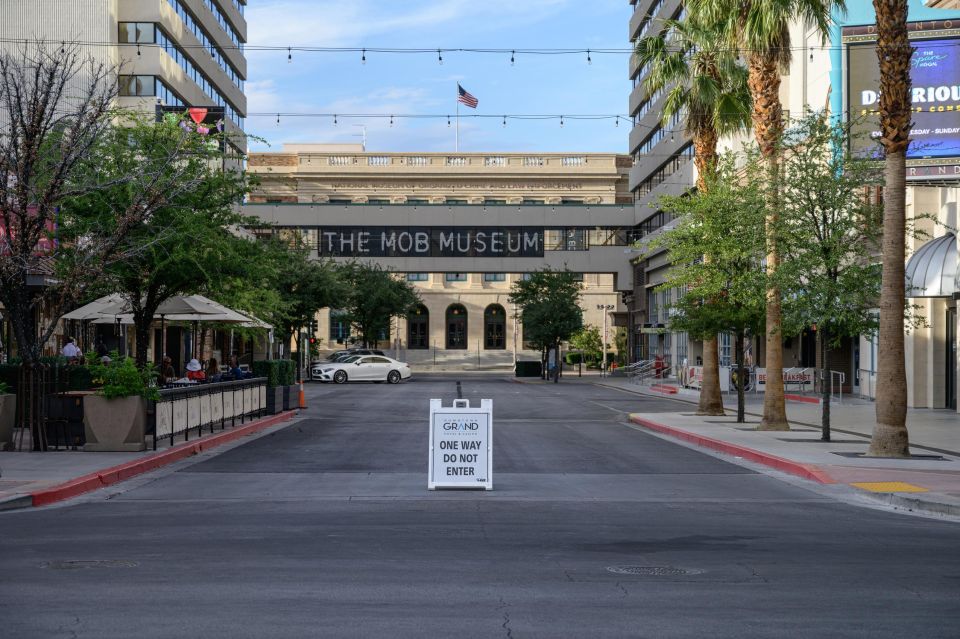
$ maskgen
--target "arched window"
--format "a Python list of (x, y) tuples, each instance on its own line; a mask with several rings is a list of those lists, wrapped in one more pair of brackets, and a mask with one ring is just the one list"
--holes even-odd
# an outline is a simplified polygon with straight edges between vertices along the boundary
[(485, 309), (484, 316), (484, 327), (485, 349), (490, 350), (501, 350), (506, 348), (505, 330), (506, 326), (506, 316), (504, 308), (498, 304), (491, 304)]
[(451, 304), (446, 311), (446, 346), (447, 350), (467, 349), (467, 327), (468, 325), (467, 312), (464, 306), (460, 304)]
[(408, 314), (407, 319), (408, 333), (407, 340), (409, 349), (429, 349), (429, 313), (425, 305), (419, 304), (413, 311)]

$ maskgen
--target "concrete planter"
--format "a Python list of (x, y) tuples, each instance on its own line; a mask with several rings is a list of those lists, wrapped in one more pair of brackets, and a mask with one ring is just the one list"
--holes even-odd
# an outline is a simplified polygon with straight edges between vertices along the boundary
[(0, 450), (5, 450), (9, 447), (12, 447), (13, 439), (13, 429), (16, 417), (17, 399), (16, 395), (12, 394), (4, 394), (0, 396)]
[(145, 450), (146, 401), (139, 396), (111, 399), (107, 399), (98, 395), (89, 395), (84, 397), (84, 427), (86, 439), (84, 451), (136, 452)]
[(267, 414), (276, 414), (282, 412), (284, 403), (284, 395), (283, 391), (285, 387), (279, 386), (274, 387), (266, 387), (266, 400), (265, 405)]

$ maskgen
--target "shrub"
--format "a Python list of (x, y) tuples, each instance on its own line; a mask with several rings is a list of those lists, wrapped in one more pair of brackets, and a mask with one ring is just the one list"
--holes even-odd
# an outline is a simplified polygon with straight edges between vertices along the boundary
[(5, 382), (0, 381), (0, 395), (8, 394), (10, 392), (10, 388), (8, 386)]
[(262, 360), (253, 362), (252, 370), (255, 377), (265, 377), (267, 380), (267, 387), (273, 387), (281, 385), (280, 380), (280, 369), (279, 362), (282, 360)]
[(111, 355), (112, 360), (108, 365), (98, 361), (88, 366), (90, 370), (93, 382), (103, 384), (98, 393), (108, 399), (140, 396), (150, 400), (159, 399), (159, 392), (153, 383), (156, 377), (156, 373), (151, 364), (141, 370), (136, 367), (135, 361), (131, 358), (119, 358), (115, 351)]
[(280, 365), (279, 374), (279, 385), (286, 386), (293, 385), (296, 380), (296, 362), (289, 359), (282, 360), (279, 360)]

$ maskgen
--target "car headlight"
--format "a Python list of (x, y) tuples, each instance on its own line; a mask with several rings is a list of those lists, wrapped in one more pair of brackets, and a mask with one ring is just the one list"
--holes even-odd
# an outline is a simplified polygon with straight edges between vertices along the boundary
[(320, 372), (327, 373), (334, 371), (336, 369), (330, 368), (326, 368)]

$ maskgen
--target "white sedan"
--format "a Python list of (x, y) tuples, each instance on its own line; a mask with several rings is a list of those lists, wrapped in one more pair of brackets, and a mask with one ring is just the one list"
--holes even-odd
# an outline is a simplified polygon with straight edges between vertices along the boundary
[(327, 362), (314, 364), (312, 368), (313, 378), (322, 382), (332, 382), (340, 384), (350, 381), (361, 381), (386, 382), (395, 384), (411, 376), (411, 370), (407, 363), (401, 362), (385, 356), (367, 355), (350, 357), (340, 362)]

